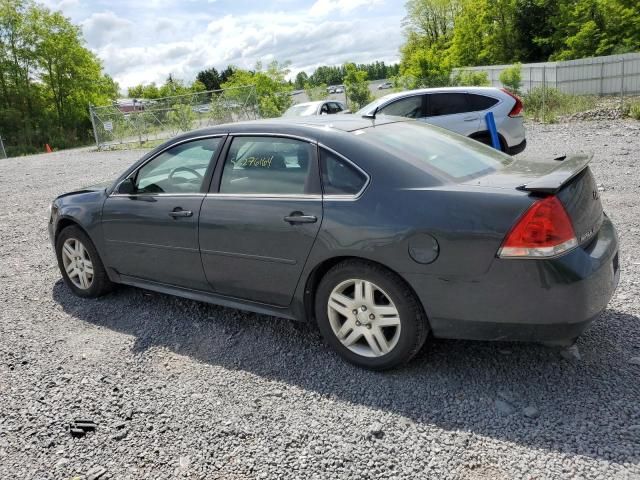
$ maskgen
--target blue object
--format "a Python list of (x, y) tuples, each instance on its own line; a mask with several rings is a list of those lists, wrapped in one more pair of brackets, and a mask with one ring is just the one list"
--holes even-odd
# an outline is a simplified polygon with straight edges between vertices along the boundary
[(501, 150), (501, 147), (494, 118), (493, 113), (489, 112), (485, 116), (486, 121), (488, 130), (490, 132), (492, 144), (493, 147), (498, 150)]

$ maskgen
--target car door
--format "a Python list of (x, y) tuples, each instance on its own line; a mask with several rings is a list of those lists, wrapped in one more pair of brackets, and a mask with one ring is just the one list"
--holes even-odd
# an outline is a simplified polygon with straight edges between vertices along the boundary
[(103, 209), (103, 232), (109, 264), (122, 275), (188, 288), (210, 290), (203, 271), (199, 251), (197, 231), (200, 208), (212, 175), (215, 157), (225, 137), (218, 136), (182, 142), (159, 153), (128, 176), (106, 200)]
[(481, 116), (478, 112), (470, 111), (471, 107), (468, 101), (467, 94), (463, 92), (441, 92), (427, 94), (426, 99), (426, 114), (423, 120), (431, 124), (436, 125), (463, 135), (468, 136), (478, 131), (480, 126)]
[(279, 306), (289, 305), (307, 258), (319, 230), (323, 214), (319, 175), (316, 156), (316, 147), (312, 141), (281, 136), (263, 135), (237, 135), (228, 141), (227, 151), (217, 164), (211, 191), (205, 198), (200, 215), (199, 236), (202, 260), (206, 277), (215, 292), (224, 295)]

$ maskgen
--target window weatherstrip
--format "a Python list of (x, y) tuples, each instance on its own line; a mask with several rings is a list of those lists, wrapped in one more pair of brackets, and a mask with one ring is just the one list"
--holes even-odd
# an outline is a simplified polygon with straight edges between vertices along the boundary
[[(360, 190), (354, 194), (327, 194), (323, 193), (323, 198), (327, 200), (356, 200), (360, 198), (370, 183), (371, 179), (370, 175), (364, 170), (345, 156), (329, 147), (318, 142), (319, 147), (324, 149), (343, 160), (364, 176), (366, 180)], [(320, 166), (320, 155), (318, 159)]]
[[(169, 194), (171, 193), (161, 194), (163, 193), (155, 194), (121, 194), (113, 193), (117, 192), (121, 184), (126, 180), (137, 174), (140, 169), (168, 150), (176, 146), (193, 141), (194, 141), (212, 138), (223, 138), (228, 136), (228, 133), (222, 133), (218, 134), (212, 134), (193, 137), (181, 140), (172, 144), (157, 152), (151, 157), (139, 165), (122, 179), (117, 184), (108, 197), (115, 196), (127, 196), (127, 197), (143, 195), (172, 196), (176, 195), (180, 196), (189, 195), (205, 196), (203, 192), (185, 194), (177, 193)], [(210, 162), (214, 160), (213, 155), (218, 152), (212, 152)]]

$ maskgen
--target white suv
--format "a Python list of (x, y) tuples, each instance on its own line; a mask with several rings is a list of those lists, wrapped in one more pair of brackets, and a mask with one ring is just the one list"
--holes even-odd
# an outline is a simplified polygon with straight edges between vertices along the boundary
[(412, 118), (439, 126), (490, 145), (491, 139), (488, 129), (485, 116), (487, 112), (493, 112), (495, 122), (502, 150), (513, 155), (522, 152), (526, 146), (525, 132), (522, 115), (523, 105), (520, 99), (506, 90), (488, 87), (447, 87), (422, 89), (389, 94), (378, 99), (359, 110), (356, 114), (370, 116), (380, 114), (402, 116)]

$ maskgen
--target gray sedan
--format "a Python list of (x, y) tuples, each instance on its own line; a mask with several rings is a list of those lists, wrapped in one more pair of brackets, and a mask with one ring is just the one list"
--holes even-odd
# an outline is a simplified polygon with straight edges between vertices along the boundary
[(52, 203), (49, 230), (64, 281), (81, 298), (106, 294), (115, 284), (125, 284), (212, 303), (286, 318), (316, 322), (328, 344), (347, 360), (370, 369), (391, 368), (409, 360), (421, 349), (429, 333), (436, 337), (493, 340), (519, 340), (570, 344), (607, 306), (619, 279), (618, 244), (614, 227), (603, 211), (588, 157), (580, 155), (534, 163), (513, 158), (464, 137), (419, 122), (393, 117), (365, 118), (345, 115), (259, 121), (219, 126), (184, 134), (149, 152), (114, 181), (60, 196)]

